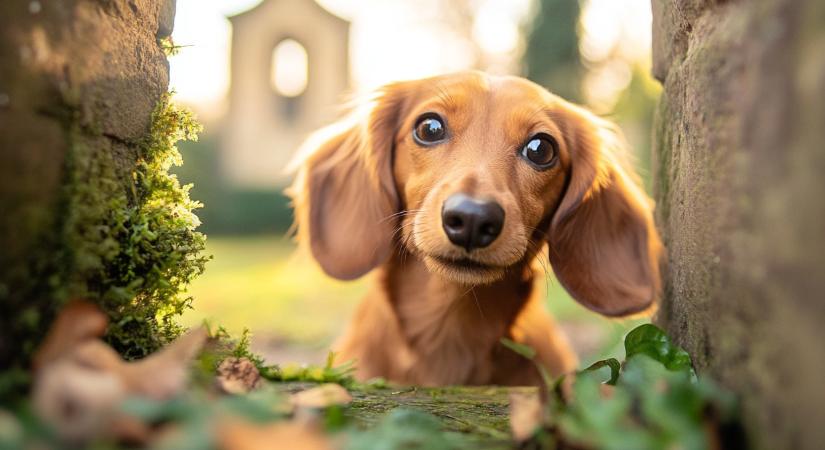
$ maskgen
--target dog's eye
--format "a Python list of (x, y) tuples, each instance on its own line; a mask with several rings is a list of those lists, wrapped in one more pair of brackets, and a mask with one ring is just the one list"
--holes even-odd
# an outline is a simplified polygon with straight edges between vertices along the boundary
[(428, 113), (421, 116), (417, 121), (413, 131), (413, 136), (416, 142), (426, 146), (435, 144), (441, 142), (446, 138), (446, 128), (443, 120), (436, 114), (432, 113)]
[(538, 134), (530, 139), (521, 150), (521, 156), (523, 157), (534, 166), (539, 169), (546, 169), (551, 167), (557, 162), (558, 148), (558, 144), (554, 138), (546, 134)]

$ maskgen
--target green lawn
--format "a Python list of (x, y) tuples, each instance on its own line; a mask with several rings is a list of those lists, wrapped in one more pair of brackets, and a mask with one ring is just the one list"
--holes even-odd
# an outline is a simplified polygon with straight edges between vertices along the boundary
[[(194, 309), (185, 314), (182, 321), (187, 326), (199, 324), (205, 319), (236, 334), (249, 327), (253, 334), (253, 347), (274, 362), (319, 362), (326, 350), (346, 324), (351, 312), (366, 289), (365, 279), (352, 282), (340, 282), (327, 277), (307, 255), (297, 251), (293, 243), (281, 236), (234, 237), (213, 236), (208, 239), (207, 250), (215, 258), (208, 263), (206, 272), (191, 285), (189, 292), (194, 298)], [(548, 278), (548, 307), (570, 337), (585, 363), (607, 356), (622, 356), (618, 343), (625, 332), (642, 321), (624, 321), (608, 320), (586, 310), (571, 299), (555, 280)]]
[(206, 319), (213, 323), (222, 325), (235, 335), (247, 327), (256, 335), (274, 336), (298, 344), (312, 346), (328, 346), (344, 325), (357, 300), (365, 290), (365, 279), (354, 282), (340, 282), (325, 276), (308, 256), (296, 251), (295, 247), (287, 238), (276, 236), (259, 237), (228, 237), (208, 238), (207, 251), (215, 257), (208, 263), (206, 272), (191, 285), (189, 292), (195, 299), (195, 308), (184, 315), (183, 321), (186, 326), (196, 324)]

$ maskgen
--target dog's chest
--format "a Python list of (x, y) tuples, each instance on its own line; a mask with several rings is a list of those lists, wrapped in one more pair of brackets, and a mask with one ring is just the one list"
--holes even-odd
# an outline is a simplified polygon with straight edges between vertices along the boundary
[(396, 304), (397, 312), (402, 333), (412, 359), (407, 369), (407, 375), (413, 382), (428, 385), (471, 384), (486, 384), (491, 382), (495, 369), (494, 350), (502, 337), (507, 336), (514, 317), (513, 306), (502, 308), (504, 302), (511, 303), (518, 300), (509, 298), (496, 298), (495, 293), (486, 290), (454, 292), (433, 289), (422, 291), (413, 302), (409, 296)]

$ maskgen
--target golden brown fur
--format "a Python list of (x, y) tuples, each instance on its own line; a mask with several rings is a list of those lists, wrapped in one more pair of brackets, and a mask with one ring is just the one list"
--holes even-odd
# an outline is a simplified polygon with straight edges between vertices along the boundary
[[(618, 134), (611, 124), (519, 77), (491, 77), (474, 71), (388, 85), (346, 119), (310, 139), (298, 163), (299, 173), (290, 191), (294, 201), (300, 241), (307, 244), (326, 273), (340, 279), (355, 279), (375, 269), (372, 288), (360, 306), (338, 347), (340, 360), (356, 359), (359, 379), (382, 376), (394, 382), (429, 385), (464, 384), (537, 384), (539, 375), (530, 362), (500, 345), (502, 336), (527, 344), (537, 350), (537, 359), (555, 375), (575, 369), (577, 359), (543, 307), (541, 294), (533, 287), (541, 277), (535, 267), (546, 244), (552, 269), (564, 287), (583, 305), (606, 316), (622, 316), (652, 309), (659, 287), (660, 242), (652, 222), (652, 205), (625, 164)], [(468, 251), (451, 243), (442, 229), (440, 210), (446, 197), (457, 192), (495, 200), (506, 212), (501, 234), (489, 246)], [(542, 131), (558, 141), (558, 164), (546, 170), (535, 170), (518, 155), (527, 139)], [(424, 112), (437, 113), (446, 120), (449, 138), (437, 146), (424, 148), (411, 137), (416, 121)], [(443, 259), (467, 259), (484, 266), (469, 268), (445, 263)]]

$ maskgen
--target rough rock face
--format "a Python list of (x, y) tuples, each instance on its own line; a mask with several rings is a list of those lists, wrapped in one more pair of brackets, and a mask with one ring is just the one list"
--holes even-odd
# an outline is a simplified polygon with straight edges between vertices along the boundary
[(825, 2), (818, 0), (755, 0), (749, 1), (653, 0), (653, 26), (654, 74), (665, 86), (657, 117), (654, 151), (659, 222), (669, 253), (663, 305), (658, 320), (693, 356), (699, 371), (710, 375), (741, 394), (747, 432), (754, 448), (820, 448), (825, 439), (825, 391), (821, 378), (825, 370), (825, 325), (825, 134)]
[(0, 217), (0, 363), (0, 367), (7, 367), (12, 355), (31, 352), (30, 342), (20, 336), (43, 328), (39, 323), (54, 311), (50, 302), (65, 255), (56, 249), (72, 245), (62, 241), (61, 228), (68, 214), (62, 197), (69, 166), (76, 167), (89, 163), (71, 159), (73, 146), (84, 146), (94, 153), (105, 151), (111, 153), (117, 173), (111, 178), (119, 184), (135, 163), (135, 142), (148, 132), (152, 112), (168, 85), (168, 64), (159, 40), (171, 34), (174, 12), (174, 0), (66, 0), (58, 1), (15, 0), (0, 2)]

